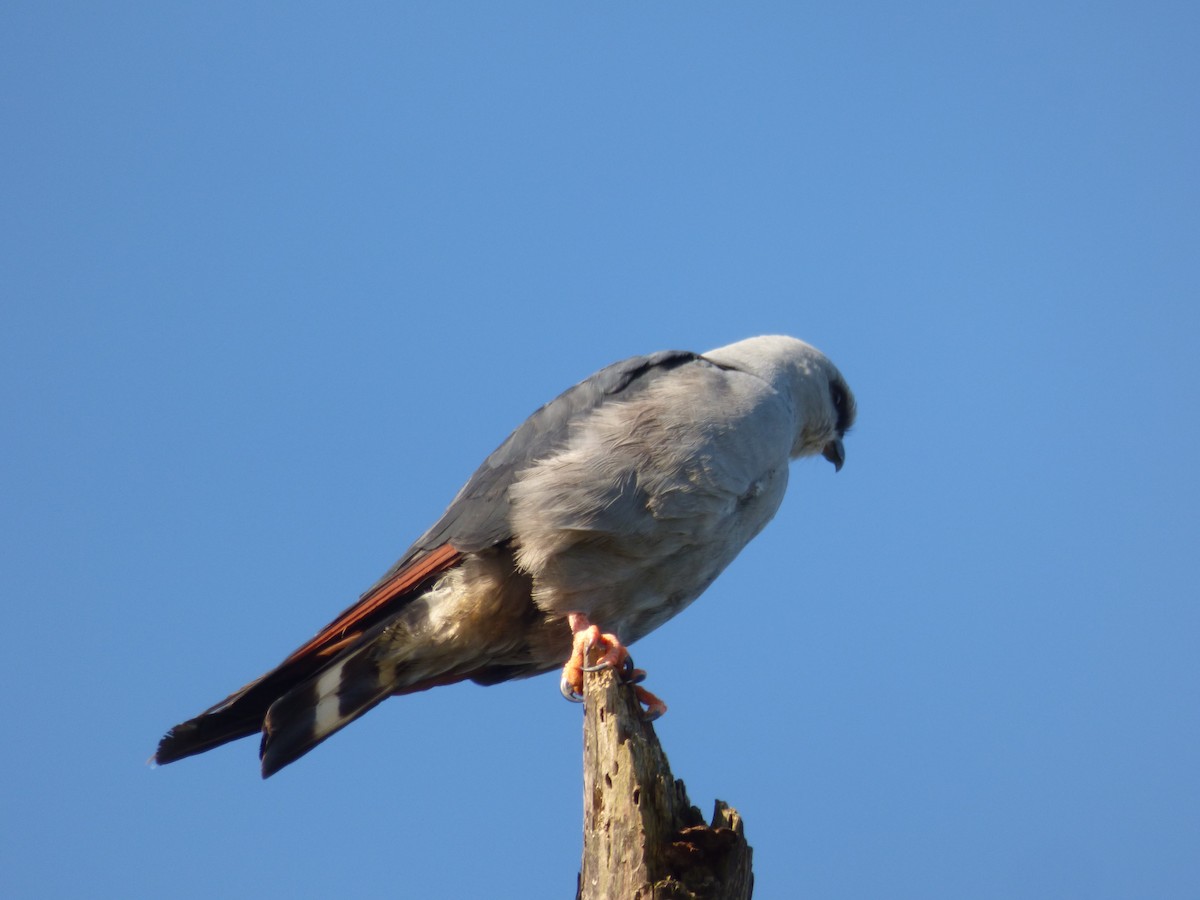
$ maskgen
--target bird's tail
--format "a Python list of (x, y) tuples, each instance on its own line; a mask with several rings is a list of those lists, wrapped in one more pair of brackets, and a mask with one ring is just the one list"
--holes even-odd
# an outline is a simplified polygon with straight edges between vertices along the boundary
[[(312, 654), (283, 664), (194, 718), (173, 727), (161, 740), (152, 762), (164, 764), (203, 752), (230, 741), (263, 731), (262, 750), (265, 777), (292, 761), (384, 699), (398, 684), (386, 681), (388, 676), (399, 677), (402, 690), (407, 673), (393, 662), (385, 674), (375, 660), (379, 637), (370, 634), (353, 638), (356, 645), (326, 660)], [(267, 758), (282, 760), (268, 768)]]
[(394, 682), (381, 671), (368, 645), (334, 662), (315, 676), (291, 690), (271, 705), (263, 722), (260, 752), (263, 778), (268, 777), (308, 752), (324, 740), (387, 698), (394, 690)]
[(316, 675), (289, 691), (270, 706), (263, 721), (260, 753), (262, 776), (266, 778), (293, 762), (392, 695), (411, 693), (463, 680), (472, 674), (447, 671), (433, 660), (394, 655), (396, 648), (390, 636), (385, 633), (334, 660)]
[(263, 718), (272, 702), (289, 683), (295, 683), (295, 675), (285, 666), (281, 666), (242, 688), (197, 716), (171, 728), (160, 741), (152, 761), (156, 765), (166, 764), (207, 751), (228, 742), (255, 734), (261, 729)]
[[(328, 685), (322, 678), (330, 669), (348, 666), (357, 648), (370, 645), (384, 623), (403, 611), (445, 572), (457, 565), (461, 557), (457, 550), (447, 544), (420, 555), (406, 565), (391, 572), (309, 641), (290, 655), (278, 666), (199, 715), (170, 729), (160, 742), (152, 761), (157, 764), (166, 764), (259, 732), (269, 709), (294, 696), (312, 696), (315, 684)], [(354, 715), (360, 715), (379, 701), (375, 700)], [(315, 742), (294, 754), (292, 760), (313, 746)]]

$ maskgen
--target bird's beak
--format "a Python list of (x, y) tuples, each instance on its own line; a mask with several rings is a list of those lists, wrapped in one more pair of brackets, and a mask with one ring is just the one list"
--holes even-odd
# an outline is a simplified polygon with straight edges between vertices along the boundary
[(835, 471), (840, 471), (845, 461), (845, 453), (843, 443), (840, 438), (835, 438), (827, 443), (822, 450), (822, 455), (835, 466)]

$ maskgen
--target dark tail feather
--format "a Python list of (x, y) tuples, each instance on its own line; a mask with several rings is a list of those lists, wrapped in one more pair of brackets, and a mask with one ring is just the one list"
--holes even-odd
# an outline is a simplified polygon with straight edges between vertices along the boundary
[(228, 742), (258, 733), (272, 703), (326, 665), (328, 661), (315, 655), (287, 661), (195, 717), (171, 728), (161, 740), (153, 759), (154, 764), (165, 764), (207, 751)]
[(397, 674), (393, 663), (382, 670), (370, 642), (359, 649), (336, 660), (318, 674), (293, 689), (273, 703), (267, 711), (262, 727), (261, 757), (263, 778), (268, 777), (307, 753), (323, 741), (377, 705), (397, 689)]
[(152, 761), (157, 764), (170, 763), (260, 731), (269, 710), (275, 702), (321, 674), (339, 654), (351, 651), (429, 586), (444, 572), (458, 563), (462, 556), (448, 543), (431, 550), (409, 552), (404, 567), (396, 568), (308, 642), (290, 655), (279, 666), (194, 718), (175, 726), (161, 740)]
[(171, 728), (160, 741), (152, 761), (159, 765), (174, 762), (192, 755), (198, 754), (228, 742), (252, 735), (260, 729), (261, 717), (248, 720), (241, 716), (234, 718), (217, 713), (213, 714), (206, 713)]
[(275, 680), (277, 670), (248, 685), (219, 703), (195, 717), (171, 728), (160, 741), (153, 759), (154, 764), (166, 764), (207, 751), (228, 742), (255, 734), (261, 729), (263, 718), (272, 700), (280, 694)]

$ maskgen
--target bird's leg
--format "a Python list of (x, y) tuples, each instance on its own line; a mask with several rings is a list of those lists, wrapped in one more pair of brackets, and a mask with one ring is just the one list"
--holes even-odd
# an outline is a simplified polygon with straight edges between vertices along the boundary
[[(572, 631), (572, 652), (563, 670), (560, 686), (562, 695), (573, 702), (583, 702), (583, 672), (592, 672), (611, 667), (620, 669), (622, 679), (635, 685), (635, 692), (640, 702), (646, 706), (646, 715), (649, 720), (656, 719), (666, 711), (666, 704), (639, 684), (646, 676), (645, 671), (634, 668), (629, 652), (616, 635), (603, 632), (582, 613), (570, 613), (567, 618)], [(604, 649), (603, 655), (592, 665), (587, 664), (587, 654), (597, 645)]]
[(586, 656), (589, 650), (602, 636), (598, 627), (590, 623), (586, 615), (579, 613), (568, 613), (568, 622), (572, 631), (572, 651), (563, 669), (560, 685), (560, 690), (564, 697), (573, 702), (583, 702), (583, 672), (586, 665)]

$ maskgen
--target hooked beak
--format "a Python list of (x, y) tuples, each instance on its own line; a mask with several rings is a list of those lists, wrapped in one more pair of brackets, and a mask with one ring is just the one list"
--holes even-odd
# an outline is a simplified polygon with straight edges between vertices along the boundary
[(840, 438), (835, 438), (827, 443), (822, 450), (822, 456), (832, 463), (835, 467), (835, 471), (840, 471), (844, 464), (845, 460), (845, 453), (843, 443)]

